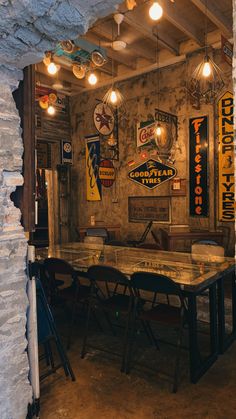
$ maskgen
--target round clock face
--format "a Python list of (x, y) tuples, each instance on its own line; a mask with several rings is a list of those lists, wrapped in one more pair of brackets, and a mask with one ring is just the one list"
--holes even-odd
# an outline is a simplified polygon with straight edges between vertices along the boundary
[(103, 135), (110, 135), (114, 128), (114, 116), (112, 110), (108, 105), (103, 103), (98, 103), (100, 104), (97, 104), (94, 110), (94, 122), (95, 126), (99, 133)]

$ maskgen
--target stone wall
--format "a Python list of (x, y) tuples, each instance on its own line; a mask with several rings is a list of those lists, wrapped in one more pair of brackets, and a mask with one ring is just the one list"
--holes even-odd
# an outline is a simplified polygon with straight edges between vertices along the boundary
[(26, 350), (27, 342), (25, 337), (26, 327), (26, 314), (28, 303), (26, 292), (27, 277), (25, 272), (27, 244), (23, 230), (20, 224), (20, 211), (14, 207), (11, 196), (17, 185), (21, 185), (24, 181), (21, 174), (22, 168), (22, 155), (23, 151), (19, 118), (11, 92), (16, 88), (22, 76), (21, 69), (27, 65), (41, 61), (45, 51), (53, 49), (56, 42), (63, 39), (73, 39), (85, 32), (94, 20), (110, 13), (119, 0), (2, 0), (0, 4), (0, 149), (0, 415), (1, 419), (26, 419), (27, 405), (32, 402), (32, 391), (28, 378), (29, 369)]
[[(88, 225), (92, 214), (98, 220), (109, 224), (116, 223), (121, 223), (121, 238), (125, 240), (139, 238), (145, 227), (145, 223), (128, 223), (128, 196), (165, 196), (170, 194), (169, 181), (151, 191), (127, 179), (127, 175), (131, 169), (128, 165), (129, 161), (134, 160), (136, 164), (143, 161), (136, 147), (136, 122), (148, 120), (153, 113), (154, 109), (158, 104), (155, 91), (156, 87), (156, 71), (122, 82), (118, 86), (125, 97), (125, 106), (121, 110), (119, 118), (119, 142), (120, 160), (114, 163), (117, 175), (114, 185), (110, 188), (102, 188), (102, 202), (86, 202), (85, 166), (85, 149), (84, 136), (96, 134), (96, 130), (93, 121), (93, 111), (97, 100), (101, 100), (108, 87), (83, 94), (72, 98), (71, 104), (73, 135), (73, 144), (75, 155), (75, 161), (73, 169), (73, 213), (74, 231), (78, 225)], [(217, 197), (216, 190), (216, 173), (217, 131), (216, 106), (208, 105), (202, 105), (200, 110), (196, 110), (189, 102), (185, 83), (187, 78), (202, 59), (201, 53), (196, 53), (185, 62), (171, 67), (161, 69), (159, 73), (160, 94), (159, 103), (160, 109), (178, 116), (178, 135), (177, 140), (174, 144), (172, 156), (179, 176), (183, 179), (187, 179), (187, 191), (186, 196), (171, 198), (171, 224), (188, 224), (193, 228), (213, 229), (218, 225), (216, 217)], [(189, 217), (188, 182), (188, 173), (189, 135), (188, 130), (189, 118), (208, 114), (209, 120), (209, 218), (196, 219)], [(215, 55), (215, 60), (223, 70), (225, 85), (223, 92), (228, 89), (232, 90), (232, 79), (231, 70), (228, 64), (221, 61), (220, 50)], [(234, 223), (227, 223), (231, 228), (231, 249), (235, 240), (233, 236)], [(169, 227), (164, 224), (157, 224), (156, 227)]]

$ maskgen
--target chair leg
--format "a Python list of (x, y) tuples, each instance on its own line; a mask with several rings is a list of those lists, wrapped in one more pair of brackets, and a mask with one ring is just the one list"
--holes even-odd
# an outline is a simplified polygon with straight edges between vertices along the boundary
[(76, 307), (76, 302), (74, 302), (74, 306), (72, 310), (72, 313), (69, 327), (67, 339), (67, 350), (71, 349), (70, 348), (71, 341), (72, 329), (75, 319)]
[(88, 307), (87, 314), (85, 329), (83, 342), (81, 352), (81, 358), (83, 359), (85, 355), (86, 351), (86, 347), (88, 334), (89, 324), (91, 312), (92, 306), (93, 290), (93, 286), (91, 286), (91, 290)]
[(127, 375), (130, 371), (130, 365), (131, 357), (135, 335), (136, 315), (137, 309), (136, 302), (131, 313), (130, 322), (130, 333), (128, 333), (127, 340), (127, 346), (125, 360), (125, 372)]
[(179, 368), (180, 364), (180, 357), (181, 349), (183, 334), (183, 319), (181, 319), (177, 341), (177, 351), (175, 363), (174, 376), (174, 380), (172, 390), (173, 394), (177, 392), (178, 384)]
[(111, 322), (110, 318), (108, 314), (104, 309), (103, 311), (104, 315), (111, 331), (114, 336), (116, 336), (116, 333)]
[(157, 340), (153, 332), (151, 327), (150, 322), (146, 321), (145, 323), (146, 323), (147, 328), (149, 331), (152, 341), (154, 344), (157, 350), (160, 350), (160, 348)]

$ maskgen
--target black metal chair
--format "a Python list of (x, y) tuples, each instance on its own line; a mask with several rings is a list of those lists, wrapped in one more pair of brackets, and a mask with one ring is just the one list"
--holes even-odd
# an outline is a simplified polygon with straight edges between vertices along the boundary
[[(145, 328), (145, 332), (148, 334), (150, 339), (159, 351), (159, 341), (155, 336), (152, 329), (151, 324), (153, 322), (171, 326), (178, 329), (177, 346), (172, 391), (177, 392), (179, 370), (180, 352), (181, 348), (184, 322), (185, 322), (187, 313), (187, 306), (180, 288), (176, 283), (166, 276), (148, 272), (136, 272), (131, 277), (131, 284), (135, 298), (134, 310), (129, 347), (127, 358), (127, 371), (129, 371), (129, 367), (135, 331), (135, 324), (137, 319), (141, 321)], [(173, 295), (178, 298), (179, 306), (174, 306), (170, 304), (170, 300), (168, 297), (166, 303), (162, 301), (158, 301), (158, 294), (163, 294), (169, 297)], [(145, 299), (145, 304), (142, 303)], [(142, 304), (139, 303), (141, 299)]]
[[(88, 270), (87, 274), (91, 281), (91, 291), (86, 324), (82, 348), (81, 355), (81, 359), (85, 356), (87, 344), (89, 325), (91, 313), (91, 310), (100, 310), (104, 315), (107, 323), (113, 335), (115, 335), (114, 325), (110, 319), (110, 315), (115, 314), (117, 318), (121, 314), (126, 317), (125, 330), (123, 341), (122, 359), (121, 370), (122, 372), (126, 370), (126, 360), (127, 340), (133, 299), (132, 298), (132, 292), (128, 278), (120, 271), (110, 266), (100, 265), (93, 265)], [(100, 347), (101, 348), (95, 348), (106, 352), (112, 352), (110, 351)], [(112, 353), (116, 355), (121, 355), (113, 352)], [(95, 346), (89, 345), (89, 346), (93, 347)]]
[[(74, 322), (75, 321), (76, 309), (78, 305), (88, 305), (89, 298), (90, 294), (90, 282), (87, 278), (87, 274), (83, 272), (79, 272), (75, 271), (71, 265), (67, 262), (61, 259), (57, 258), (47, 258), (44, 262), (45, 271), (48, 279), (49, 289), (51, 293), (49, 296), (49, 303), (58, 305), (63, 306), (64, 310), (68, 306), (69, 306), (71, 313), (70, 327), (68, 328), (67, 349), (70, 345), (71, 333)], [(68, 276), (71, 282), (70, 286), (62, 288), (58, 287), (58, 282), (57, 275), (64, 275)], [(85, 278), (87, 282), (87, 285), (81, 284), (79, 277)]]
[[(38, 339), (38, 343), (44, 347), (44, 353), (39, 359), (46, 358), (48, 367), (46, 372), (43, 372), (40, 377), (41, 380), (45, 378), (49, 375), (57, 371), (61, 367), (63, 367), (66, 376), (70, 376), (73, 382), (75, 379), (75, 377), (68, 358), (61, 342), (54, 320), (52, 313), (48, 304), (46, 296), (40, 280), (38, 279), (36, 282), (37, 310), (37, 321)], [(55, 364), (54, 355), (51, 346), (51, 342), (54, 342), (60, 359), (59, 363)]]
[(109, 235), (107, 229), (103, 227), (91, 227), (86, 229), (86, 236), (96, 237), (100, 237), (103, 238), (103, 239), (106, 244), (109, 240)]

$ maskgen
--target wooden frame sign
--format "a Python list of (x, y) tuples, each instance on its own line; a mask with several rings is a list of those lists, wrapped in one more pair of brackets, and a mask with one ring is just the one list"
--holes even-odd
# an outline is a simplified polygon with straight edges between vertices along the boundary
[(128, 197), (128, 210), (129, 222), (155, 221), (166, 223), (170, 223), (170, 198), (165, 196), (146, 197), (141, 196), (137, 197)]
[(191, 118), (189, 122), (190, 144), (189, 169), (190, 189), (190, 216), (199, 217), (207, 217), (208, 215), (208, 141), (208, 118), (207, 116)]

